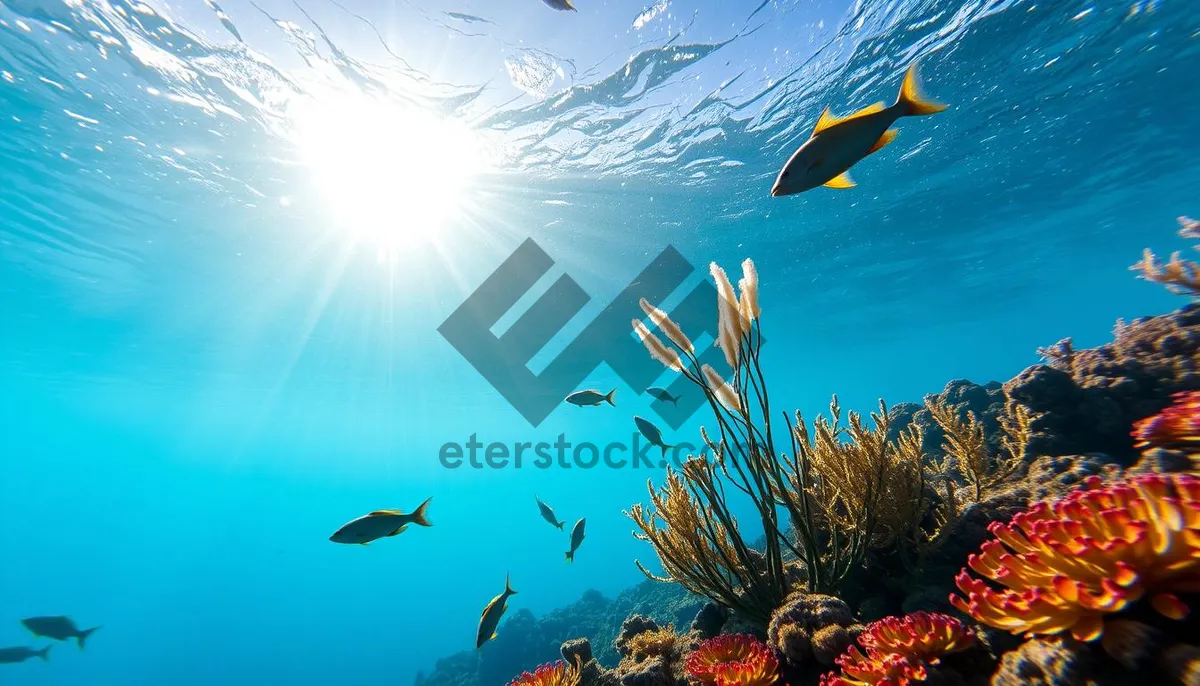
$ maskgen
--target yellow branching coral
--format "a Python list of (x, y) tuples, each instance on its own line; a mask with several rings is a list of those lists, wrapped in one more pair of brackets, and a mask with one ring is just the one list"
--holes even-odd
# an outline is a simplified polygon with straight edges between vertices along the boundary
[(999, 589), (963, 569), (956, 583), (965, 596), (952, 595), (950, 601), (960, 610), (989, 625), (1027, 636), (1057, 634), (1068, 631), (1079, 640), (1094, 640), (1102, 635), (1105, 616), (1125, 609), (1148, 596), (1152, 608), (1168, 618), (1181, 619), (1189, 610), (1175, 593), (1200, 593), (1200, 478), (1187, 474), (1164, 475), (1152, 474), (1107, 486), (1096, 476), (1082, 489), (1053, 504), (1041, 503), (1015, 517), (1009, 525), (994, 523), (989, 529), (997, 538), (984, 544), (980, 553), (969, 557), (969, 568), (997, 585)]
[(974, 501), (982, 499), (985, 493), (1004, 482), (1022, 463), (1022, 459), (1031, 434), (1032, 415), (1025, 406), (1015, 403), (1009, 403), (1009, 409), (1001, 418), (1003, 433), (1003, 454), (994, 455), (988, 450), (983, 427), (973, 412), (967, 411), (964, 417), (944, 399), (936, 398), (927, 401), (926, 405), (930, 413), (945, 435), (943, 450), (954, 462), (956, 470), (963, 476), (971, 487)]
[(629, 657), (636, 662), (640, 662), (652, 657), (661, 657), (670, 662), (680, 657), (680, 639), (673, 626), (669, 626), (642, 632), (630, 639), (627, 645)]
[[(637, 526), (636, 536), (652, 544), (668, 577), (655, 576), (639, 562), (638, 567), (654, 580), (675, 581), (765, 627), (772, 612), (793, 589), (794, 573), (785, 567), (785, 555), (803, 566), (809, 591), (831, 591), (874, 549), (896, 547), (903, 559), (928, 537), (919, 528), (928, 506), (919, 432), (913, 426), (897, 440), (889, 441), (890, 419), (883, 403), (870, 428), (857, 413), (849, 413), (847, 426), (840, 425), (841, 411), (834, 397), (831, 419), (818, 418), (810, 431), (799, 413), (786, 433), (792, 448), (788, 454), (777, 445), (766, 382), (760, 366), (762, 312), (758, 300), (758, 275), (751, 260), (745, 261), (738, 295), (725, 272), (714, 263), (711, 270), (718, 289), (719, 343), (733, 372), (728, 381), (712, 366), (702, 364), (666, 314), (647, 303), (642, 306), (656, 326), (676, 346), (671, 349), (636, 319), (633, 326), (653, 357), (694, 383), (704, 392), (717, 423), (715, 433), (701, 432), (712, 455), (688, 458), (680, 471), (668, 470), (663, 487), (648, 484), (652, 507), (635, 506), (627, 513)], [(767, 541), (762, 551), (752, 549), (740, 532), (728, 499), (734, 492), (749, 497)]]
[[(1142, 259), (1129, 268), (1139, 273), (1139, 278), (1164, 285), (1172, 292), (1185, 295), (1200, 296), (1200, 265), (1190, 260), (1184, 260), (1178, 251), (1174, 252), (1166, 262), (1161, 262), (1148, 247), (1144, 250)], [(1178, 217), (1180, 227), (1179, 236), (1189, 239), (1200, 239), (1200, 222), (1186, 217)]]

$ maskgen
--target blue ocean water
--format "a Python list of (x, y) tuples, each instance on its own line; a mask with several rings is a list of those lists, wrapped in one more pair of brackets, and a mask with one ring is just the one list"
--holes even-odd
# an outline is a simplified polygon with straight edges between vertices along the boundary
[[(518, 311), (568, 274), (592, 299), (528, 364), (538, 372), (668, 245), (698, 267), (693, 286), (714, 260), (735, 274), (746, 256), (758, 266), (773, 404), (817, 414), (835, 392), (849, 409), (916, 400), (952, 379), (1005, 380), (1039, 359), (1035, 349), (1071, 335), (1079, 346), (1106, 341), (1115, 320), (1168, 311), (1180, 301), (1127, 271), (1143, 249), (1187, 249), (1174, 233), (1176, 215), (1199, 214), (1200, 16), (1193, 0), (884, 1), (577, 0), (578, 13), (556, 12), (537, 0), (151, 2), (3, 0), (0, 16), (0, 646), (43, 646), (18, 624), (24, 616), (65, 614), (98, 630), (85, 649), (56, 644), (48, 660), (0, 666), (0, 683), (37, 686), (162, 684), (406, 684), (442, 656), (473, 648), (479, 613), (511, 573), (514, 609), (549, 612), (592, 588), (612, 596), (643, 578), (632, 562), (657, 563), (623, 514), (661, 469), (445, 467), (438, 458), (446, 443), (631, 441), (633, 415), (654, 416), (649, 399), (602, 364), (580, 387), (617, 390), (617, 408), (560, 407), (534, 427), (438, 333), (438, 327), (528, 237), (555, 261)], [(898, 140), (854, 168), (857, 188), (771, 199), (770, 183), (826, 105), (841, 113), (895, 97), (904, 68), (917, 59), (925, 92), (952, 107), (937, 116), (900, 120)], [(328, 541), (337, 526), (377, 508), (412, 509), (430, 495), (432, 524), (361, 548)], [(538, 518), (536, 494), (570, 524), (586, 516), (588, 534), (573, 564), (563, 563), (567, 537)], [(695, 442), (704, 412), (666, 437)]]

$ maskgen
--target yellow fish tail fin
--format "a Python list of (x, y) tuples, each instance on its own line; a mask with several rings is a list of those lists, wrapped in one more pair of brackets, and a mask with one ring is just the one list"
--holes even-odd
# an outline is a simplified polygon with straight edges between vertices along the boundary
[(614, 387), (603, 399), (611, 405), (611, 406), (615, 406), (615, 394), (617, 389)]
[(413, 514), (413, 522), (421, 526), (430, 527), (432, 525), (428, 518), (427, 510), (432, 498), (431, 496), (419, 506)]
[(506, 574), (506, 580), (505, 593), (509, 595), (514, 595), (518, 593), (511, 588), (510, 579), (509, 575)]
[(574, 558), (574, 554), (573, 551), (569, 551), (565, 553), (565, 560), (568, 564), (569, 563), (573, 562)]
[(917, 63), (915, 62), (907, 69), (901, 88), (897, 103), (902, 106), (905, 115), (910, 116), (928, 115), (944, 111), (948, 106), (934, 101), (928, 100), (921, 94), (917, 77)]
[(570, 0), (564, 0), (564, 4), (568, 10), (573, 11), (577, 11), (576, 7), (572, 4)]

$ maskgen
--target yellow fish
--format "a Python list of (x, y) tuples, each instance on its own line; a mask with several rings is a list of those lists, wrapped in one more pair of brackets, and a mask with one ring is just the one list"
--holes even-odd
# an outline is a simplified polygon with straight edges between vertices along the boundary
[(810, 137), (789, 159), (778, 176), (771, 190), (771, 196), (778, 197), (795, 194), (821, 186), (836, 188), (850, 188), (856, 185), (848, 173), (849, 168), (865, 157), (881, 149), (893, 140), (898, 132), (890, 127), (901, 117), (933, 114), (947, 109), (946, 105), (924, 99), (919, 90), (916, 74), (916, 62), (907, 69), (897, 101), (889, 107), (880, 102), (845, 117), (833, 115), (828, 106), (823, 111)]
[(334, 543), (366, 545), (370, 542), (381, 538), (395, 536), (405, 531), (410, 523), (426, 527), (432, 526), (428, 518), (427, 511), (432, 498), (428, 498), (412, 513), (407, 513), (397, 510), (378, 510), (351, 521), (340, 528), (329, 538)]
[(507, 608), (507, 599), (518, 592), (512, 590), (507, 574), (504, 592), (492, 599), (483, 610), (477, 632), (477, 649), (481, 648), (488, 641), (496, 637), (496, 630), (501, 619)]

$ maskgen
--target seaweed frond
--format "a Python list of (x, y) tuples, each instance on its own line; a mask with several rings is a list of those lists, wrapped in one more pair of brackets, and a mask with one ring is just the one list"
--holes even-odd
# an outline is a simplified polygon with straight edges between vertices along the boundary
[(926, 405), (931, 415), (946, 436), (942, 446), (947, 456), (953, 460), (954, 468), (967, 482), (971, 489), (971, 499), (977, 502), (1012, 475), (1020, 465), (1031, 434), (1032, 417), (1027, 409), (1018, 404), (1010, 403), (1001, 419), (1003, 452), (993, 454), (988, 448), (982, 424), (974, 413), (968, 410), (964, 414), (940, 397), (927, 400)]

